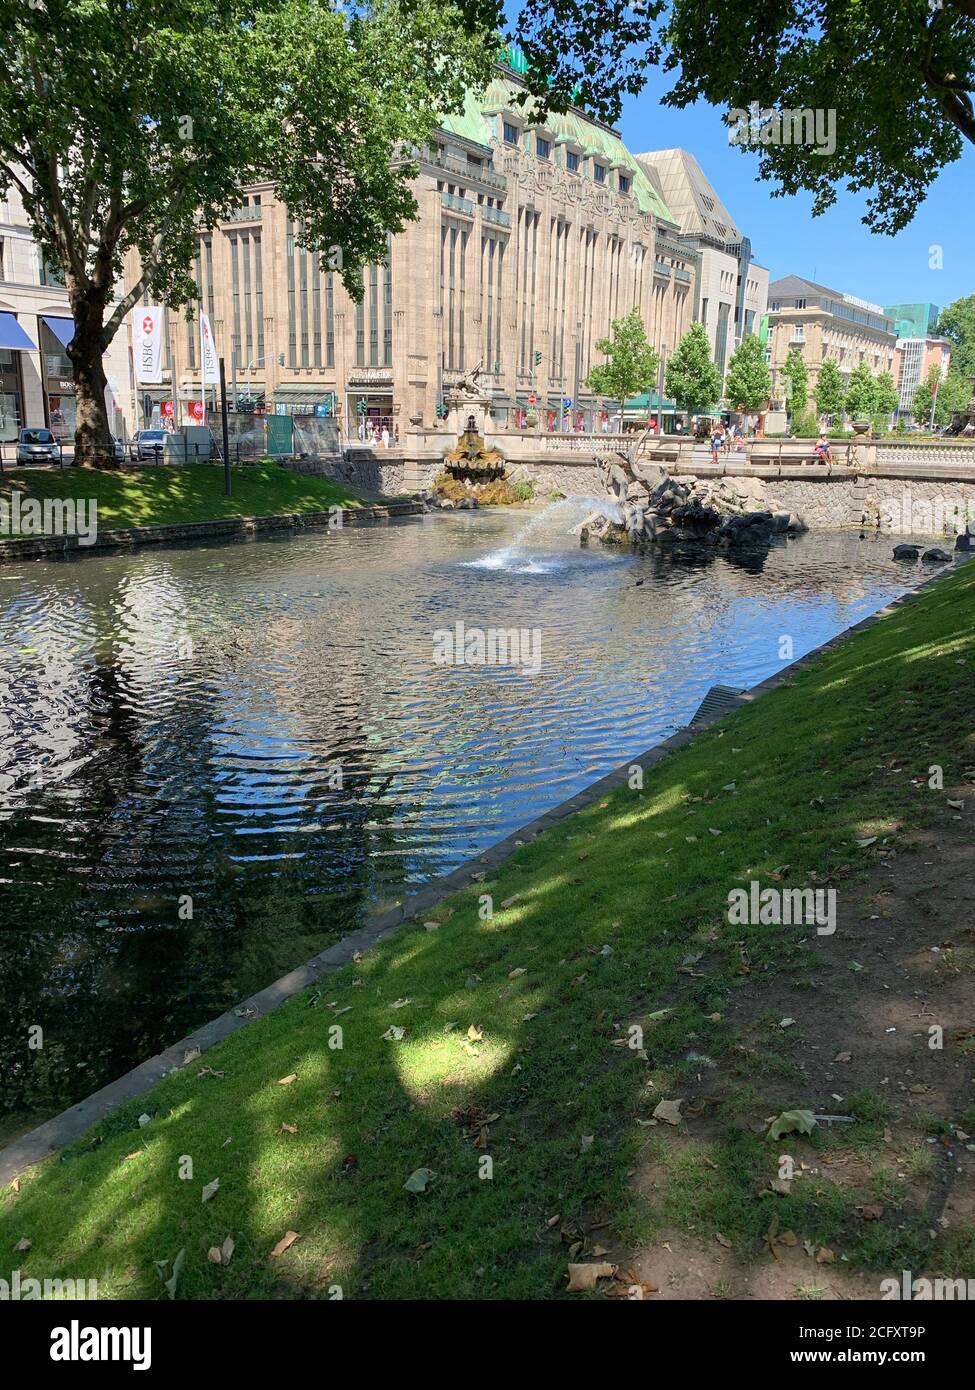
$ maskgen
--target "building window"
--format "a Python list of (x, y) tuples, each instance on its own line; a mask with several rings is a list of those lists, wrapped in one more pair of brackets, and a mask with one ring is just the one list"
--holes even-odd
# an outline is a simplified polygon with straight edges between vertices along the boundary
[(795, 309), (805, 309), (807, 304), (806, 298), (797, 298), (795, 302)]
[(42, 257), (40, 265), (40, 284), (48, 286), (64, 287), (64, 279), (63, 272)]
[(579, 153), (570, 150), (566, 152), (566, 167), (569, 172), (578, 172), (579, 168)]
[(517, 145), (519, 141), (519, 132), (517, 127), (506, 120), (503, 124), (503, 138), (505, 143), (513, 145)]
[(593, 169), (593, 177), (595, 182), (599, 184), (605, 184), (606, 180), (606, 167), (594, 162)]
[(536, 153), (539, 159), (547, 160), (550, 158), (551, 146), (550, 141), (541, 137), (536, 137)]
[(776, 313), (780, 311), (780, 302), (774, 301), (769, 304), (768, 308), (770, 313)]
[(629, 192), (630, 186), (630, 178), (621, 174), (618, 177), (618, 185), (620, 193), (625, 194)]

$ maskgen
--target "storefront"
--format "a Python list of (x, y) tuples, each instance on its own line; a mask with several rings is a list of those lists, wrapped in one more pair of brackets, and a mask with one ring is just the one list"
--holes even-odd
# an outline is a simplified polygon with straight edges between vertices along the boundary
[(662, 404), (662, 417), (660, 394), (656, 390), (628, 399), (625, 407), (623, 429), (629, 431), (644, 430), (648, 425), (655, 430), (660, 423), (662, 433), (673, 433), (678, 422), (684, 427), (684, 413), (679, 411), (675, 402), (664, 397)]
[(367, 390), (347, 392), (347, 434), (360, 439), (373, 438), (385, 428), (393, 438), (398, 426), (392, 394), (381, 393)]
[(71, 363), (65, 352), (74, 334), (73, 319), (44, 315), (39, 318), (40, 359), (48, 427), (58, 441), (73, 439), (76, 425), (76, 402)]
[(387, 429), (391, 441), (398, 436), (399, 405), (394, 401), (392, 368), (386, 367), (356, 367), (350, 371), (346, 382), (345, 419), (345, 430), (347, 437), (374, 441)]
[(277, 415), (308, 416), (335, 414), (337, 409), (337, 398), (335, 388), (322, 384), (309, 384), (280, 386), (275, 389), (269, 413)]
[(24, 416), (24, 396), (20, 354), (25, 351), (34, 352), (36, 347), (11, 312), (0, 312), (0, 443), (11, 443), (16, 441), (19, 430), (25, 423), (41, 425), (42, 421), (25, 421)]

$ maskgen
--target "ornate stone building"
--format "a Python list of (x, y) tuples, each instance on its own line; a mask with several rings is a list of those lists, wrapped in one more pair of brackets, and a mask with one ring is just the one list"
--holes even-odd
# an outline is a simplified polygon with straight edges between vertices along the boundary
[(768, 349), (774, 396), (784, 400), (783, 366), (790, 350), (795, 348), (802, 354), (808, 371), (809, 391), (813, 396), (821, 363), (829, 357), (837, 363), (844, 383), (855, 368), (865, 362), (874, 377), (890, 371), (893, 375), (896, 342), (895, 323), (880, 306), (823, 286), (799, 276), (789, 275), (769, 284)]
[(739, 229), (691, 153), (680, 148), (642, 153), (636, 156), (680, 225), (680, 243), (694, 251), (698, 258), (696, 319), (704, 325), (711, 349), (712, 358), (724, 378), (731, 355), (745, 333), (759, 333), (767, 304), (768, 270), (753, 260), (750, 239)]
[[(497, 424), (555, 428), (593, 422), (601, 406), (583, 384), (613, 319), (638, 306), (655, 345), (670, 352), (694, 316), (698, 253), (677, 237), (678, 226), (656, 187), (613, 129), (574, 110), (532, 127), (515, 100), (520, 82), (515, 71), (499, 67), (487, 91), (448, 121), (420, 155), (420, 174), (413, 186), (419, 217), (391, 240), (387, 263), (366, 269), (364, 301), (356, 305), (322, 258), (302, 250), (287, 210), (274, 196), (271, 184), (253, 185), (231, 220), (201, 236), (195, 275), (232, 390), (244, 406), (255, 401), (271, 414), (332, 410), (352, 438), (363, 420), (387, 423), (392, 437), (434, 422), (445, 388), (478, 363)], [(200, 399), (198, 321), (171, 312), (164, 347), (164, 386), (137, 388), (154, 402), (174, 400), (176, 419), (186, 419), (189, 402)]]

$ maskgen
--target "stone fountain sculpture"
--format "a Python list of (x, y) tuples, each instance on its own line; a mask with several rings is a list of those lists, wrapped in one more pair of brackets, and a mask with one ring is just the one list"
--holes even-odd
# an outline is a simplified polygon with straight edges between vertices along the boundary
[(444, 466), (454, 477), (466, 477), (478, 482), (505, 476), (505, 458), (500, 450), (487, 444), (484, 437), (491, 425), (490, 399), (482, 389), (479, 379), (481, 367), (479, 363), (446, 390), (444, 397), (448, 410), (447, 425), (458, 437), (456, 446), (444, 452)]
[(734, 490), (733, 480), (675, 479), (654, 455), (660, 442), (646, 431), (626, 447), (595, 460), (608, 498), (607, 510), (592, 513), (578, 529), (583, 546), (591, 539), (610, 544), (641, 546), (678, 541), (698, 541), (724, 549), (769, 542), (774, 535), (806, 530), (802, 520), (779, 508), (750, 510)]

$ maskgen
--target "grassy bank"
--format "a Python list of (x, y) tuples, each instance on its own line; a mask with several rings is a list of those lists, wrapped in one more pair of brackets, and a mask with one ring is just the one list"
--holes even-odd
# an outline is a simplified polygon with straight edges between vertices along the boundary
[[(811, 1079), (814, 1051), (837, 1045), (815, 1031), (830, 968), (859, 990), (854, 1011), (870, 1017), (881, 986), (846, 942), (797, 927), (730, 925), (725, 911), (729, 889), (754, 879), (783, 886), (836, 885), (841, 903), (856, 896), (905, 838), (955, 815), (925, 780), (936, 762), (950, 788), (975, 764), (971, 708), (975, 645), (975, 565), (969, 565), (648, 771), (642, 789), (623, 788), (517, 852), (492, 878), (435, 910), (436, 930), (418, 921), (322, 984), (186, 1067), (0, 1197), (0, 1276), (98, 1277), (100, 1297), (167, 1297), (157, 1265), (184, 1253), (175, 1288), (177, 1298), (315, 1297), (460, 1298), (546, 1298), (564, 1291), (566, 1262), (599, 1258), (601, 1247), (632, 1251), (666, 1230), (701, 1231), (738, 1262), (771, 1261), (770, 1223), (819, 1250), (830, 1247), (850, 1270), (940, 1269), (975, 1277), (973, 1240), (933, 1221), (925, 1195), (941, 1183), (925, 1140), (962, 1123), (975, 1132), (975, 1114), (914, 1116), (913, 1165), (887, 1173), (880, 1161), (893, 1139), (882, 1055), (874, 1084), (832, 1096)], [(824, 1102), (856, 1123), (784, 1141), (817, 1172), (843, 1144), (885, 1189), (881, 1217), (863, 1220), (863, 1189), (818, 1179), (769, 1193), (783, 1141), (767, 1141), (768, 1116), (786, 1108), (822, 1109)], [(744, 1006), (761, 1020), (763, 993), (786, 981), (809, 1001), (793, 1031), (774, 1013), (756, 1041), (737, 1020)], [(685, 1106), (678, 1126), (653, 1123), (658, 1102), (679, 1097)], [(228, 1265), (207, 1258), (229, 1235), (236, 1248)], [(657, 1175), (650, 1191), (636, 1181), (650, 1163)], [(929, 1184), (919, 1200), (906, 1182)]]
[(224, 494), (224, 471), (221, 465), (149, 466), (115, 472), (76, 468), (54, 469), (25, 468), (0, 475), (0, 497), (8, 498), (14, 486), (39, 501), (49, 498), (95, 499), (99, 527), (106, 530), (123, 528), (197, 522), (239, 517), (325, 510), (334, 505), (359, 506), (362, 501), (341, 484), (316, 476), (293, 473), (274, 463), (262, 463), (232, 467), (232, 496)]

